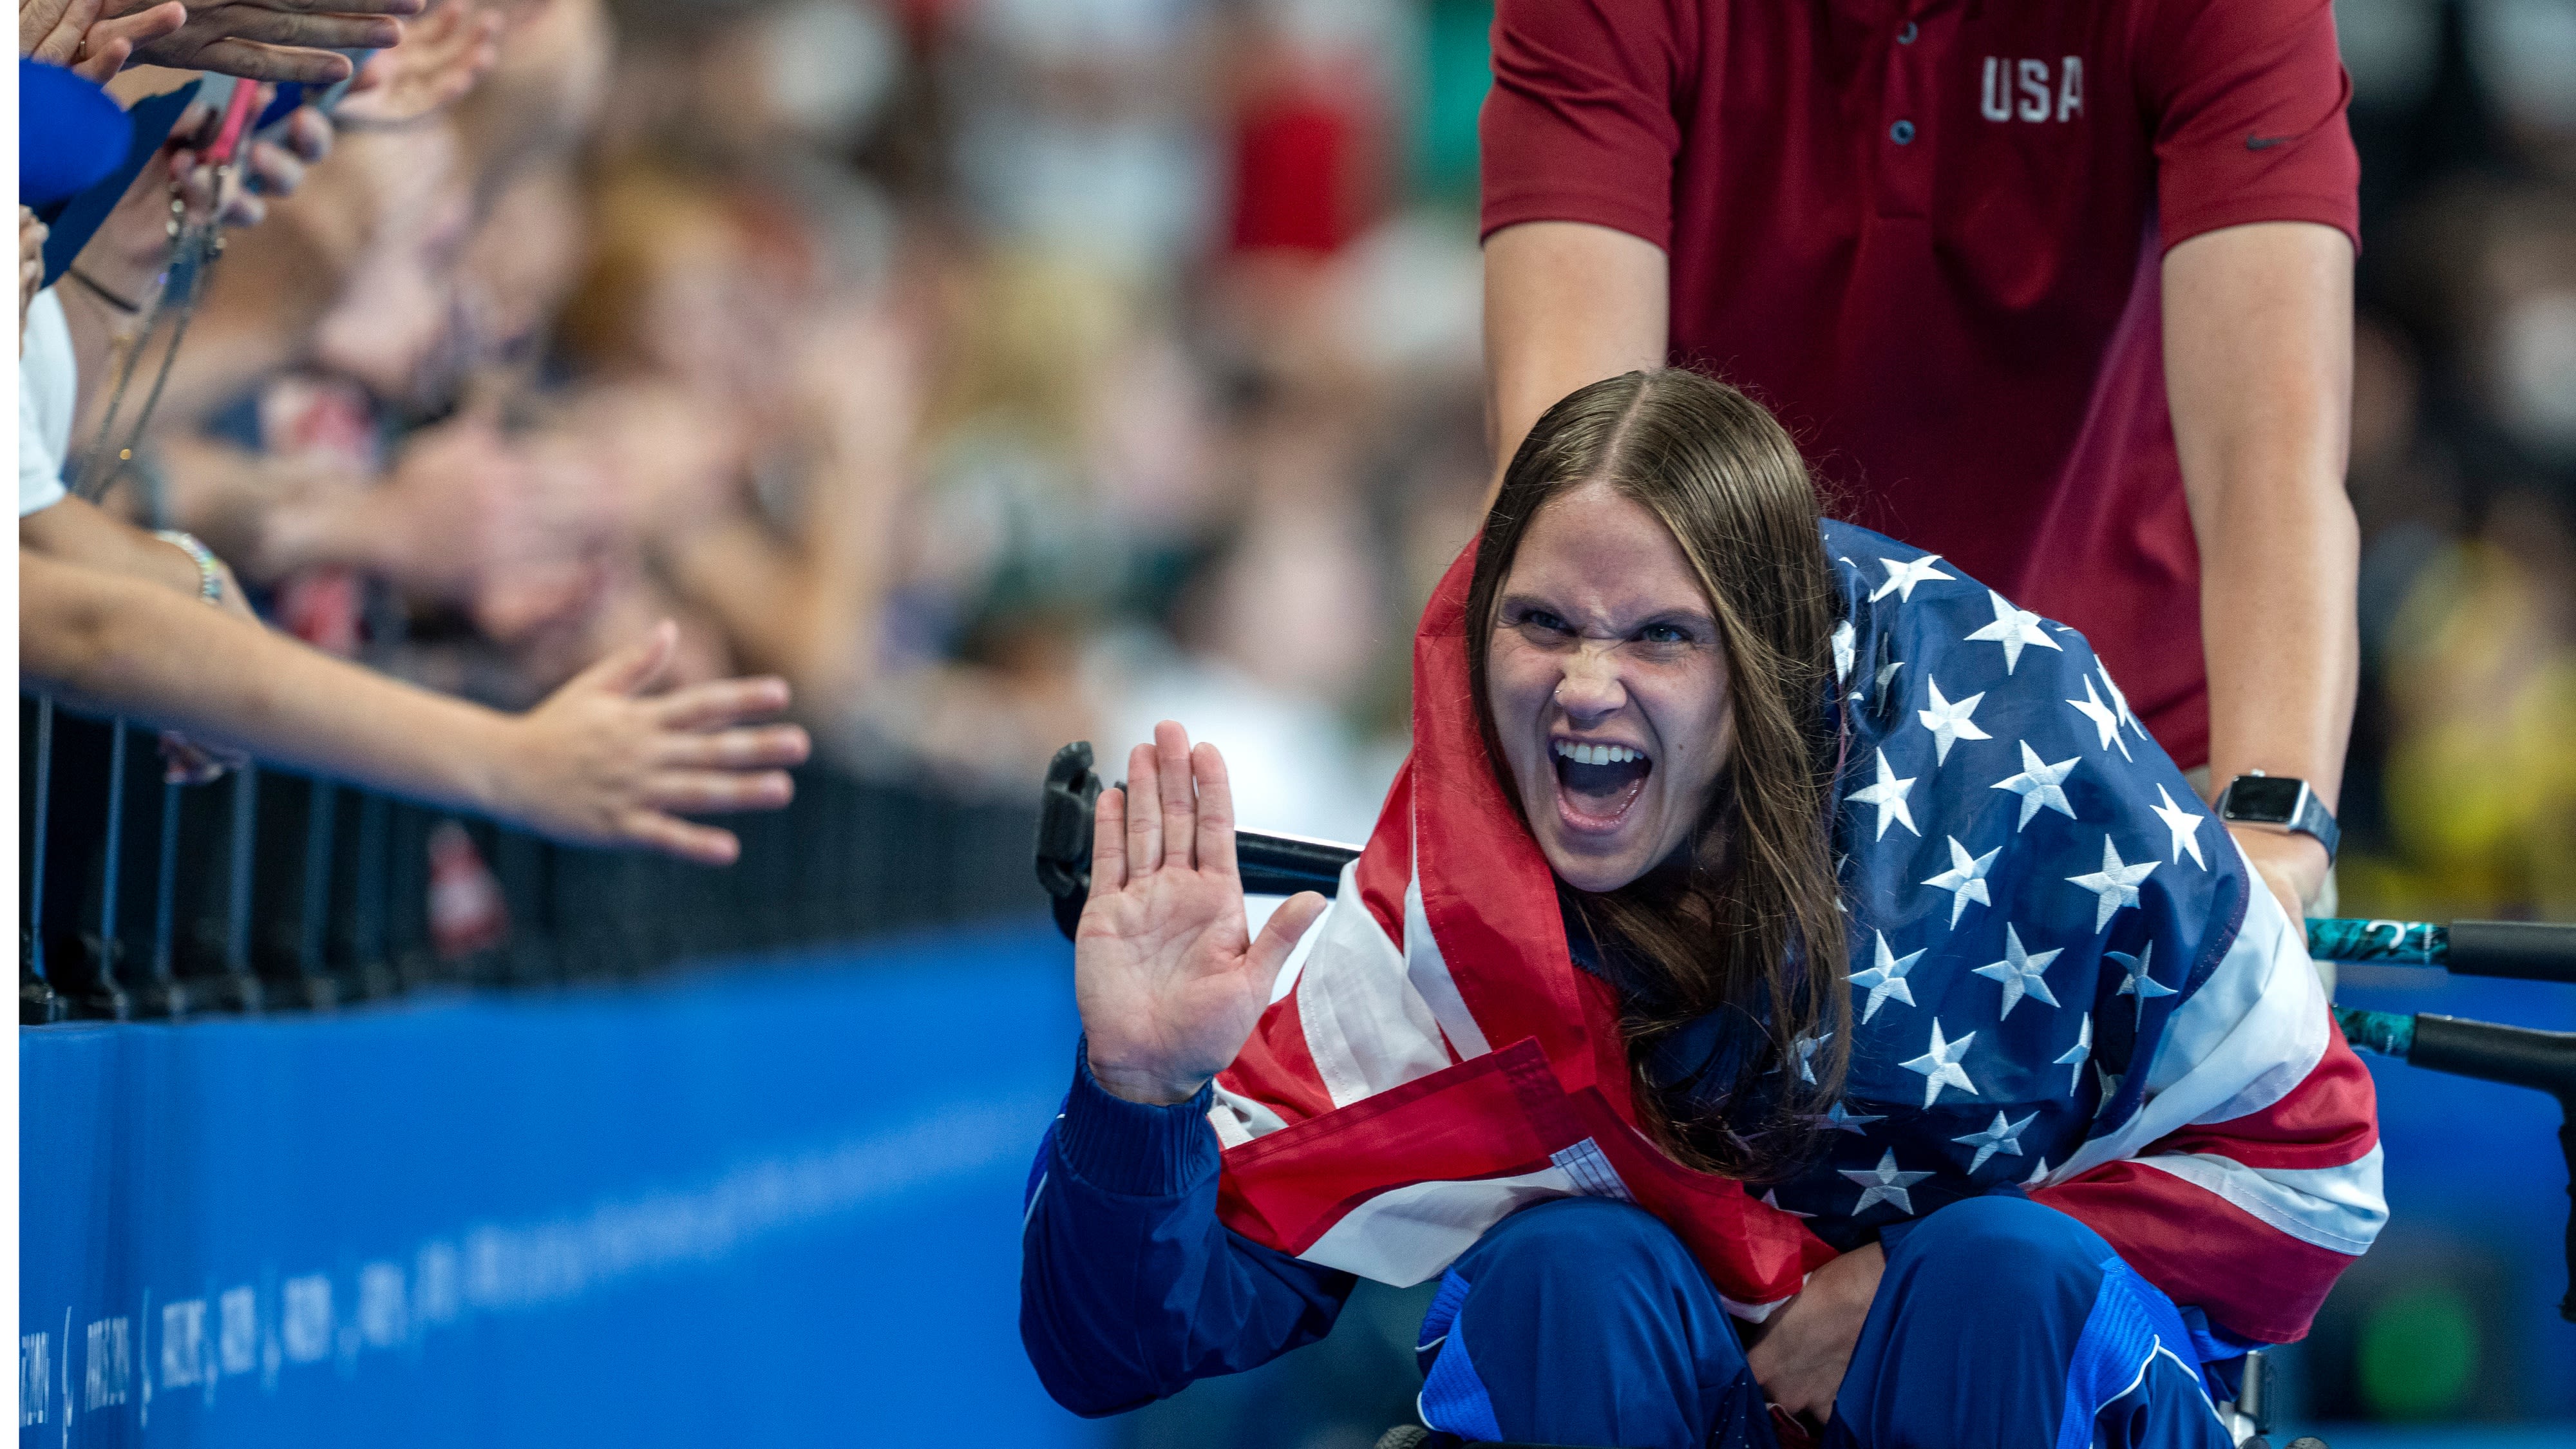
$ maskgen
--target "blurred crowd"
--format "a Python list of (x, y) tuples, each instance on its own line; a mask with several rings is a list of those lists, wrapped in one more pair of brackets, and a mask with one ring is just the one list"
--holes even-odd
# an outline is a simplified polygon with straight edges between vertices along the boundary
[(2365, 537), (2360, 604), (2365, 676), (2345, 800), (2348, 844), (2340, 868), (2349, 913), (2435, 918), (2504, 915), (2576, 920), (2576, 470), (2576, 4), (2566, 0), (2337, 0), (2337, 19), (2353, 84), (2352, 125), (2363, 156), (2364, 251), (2360, 266), (2350, 488)]
[(1360, 836), (1400, 750), (1409, 612), (1469, 529), (1483, 484), (1471, 139), (1483, 64), (1480, 7), (1449, 7), (1447, 154), (1416, 142), (1435, 10), (1362, 3), (608, 3), (603, 0), (443, 0), (498, 21), (490, 56), (461, 97), (397, 124), (342, 123), (332, 153), (224, 248), (113, 507), (205, 539), (275, 624), (433, 687), (520, 707), (661, 617), (679, 620), (678, 678), (782, 674), (821, 749), (864, 771), (928, 773), (961, 789), (1023, 794), (1066, 739), (1141, 739), (1156, 717), (1182, 715), (1233, 752), (1249, 819), (1271, 828)]
[[(661, 617), (679, 620), (679, 675), (782, 674), (819, 749), (853, 767), (1017, 796), (1066, 739), (1119, 748), (1171, 715), (1227, 748), (1248, 825), (1359, 839), (1402, 747), (1411, 614), (1471, 525), (1488, 475), (1480, 412), (1474, 132), (1490, 6), (1451, 0), (441, 0), (489, 29), (480, 49), (422, 18), (406, 42), (455, 52), (395, 120), (344, 119), (331, 153), (226, 246), (112, 507), (204, 538), (279, 626), (408, 678), (510, 707), (528, 704)], [(2576, 4), (2568, 0), (2339, 0), (2366, 204), (2351, 484), (2366, 535), (2362, 614), (2368, 671), (2346, 806), (2345, 902), (2363, 913), (2576, 915), (2576, 256)]]

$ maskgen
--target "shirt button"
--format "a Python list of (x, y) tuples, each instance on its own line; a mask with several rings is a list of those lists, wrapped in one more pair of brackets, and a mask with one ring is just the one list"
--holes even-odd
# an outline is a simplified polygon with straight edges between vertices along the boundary
[(1898, 33), (1896, 39), (1899, 44), (1909, 45), (1915, 42), (1919, 34), (1919, 28), (1915, 22), (1908, 21)]
[(1907, 145), (1915, 138), (1916, 130), (1915, 125), (1909, 120), (1897, 120), (1890, 128), (1891, 139), (1898, 145)]

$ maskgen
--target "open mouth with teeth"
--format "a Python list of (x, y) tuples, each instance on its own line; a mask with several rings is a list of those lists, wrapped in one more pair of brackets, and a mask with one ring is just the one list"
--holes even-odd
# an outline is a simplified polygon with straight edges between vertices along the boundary
[(1619, 745), (1585, 743), (1559, 739), (1551, 742), (1551, 755), (1559, 788), (1559, 806), (1571, 823), (1595, 829), (1615, 828), (1641, 793), (1654, 764), (1649, 756), (1635, 749)]

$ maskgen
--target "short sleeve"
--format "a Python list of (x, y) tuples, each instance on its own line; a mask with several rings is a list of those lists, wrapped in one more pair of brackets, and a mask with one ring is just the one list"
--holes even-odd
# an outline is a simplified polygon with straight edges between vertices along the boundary
[(2345, 117), (2351, 83), (2340, 61), (2330, 0), (2175, 0), (2155, 8), (2140, 49), (2144, 95), (2153, 110), (2162, 245), (2166, 247), (2217, 228), (2263, 221), (2310, 221), (2341, 229), (2358, 246), (2358, 160)]
[(70, 338), (58, 296), (50, 289), (40, 292), (29, 305), (19, 372), (20, 414), (18, 449), (20, 468), (20, 518), (57, 504), (66, 495), (60, 476), (68, 449), (76, 391), (75, 362)]
[(1492, 32), (1493, 85), (1481, 115), (1482, 235), (1528, 220), (1572, 220), (1604, 225), (1669, 247), (1674, 164), (1682, 139), (1673, 99), (1687, 89), (1694, 46), (1668, 0), (1500, 0)]

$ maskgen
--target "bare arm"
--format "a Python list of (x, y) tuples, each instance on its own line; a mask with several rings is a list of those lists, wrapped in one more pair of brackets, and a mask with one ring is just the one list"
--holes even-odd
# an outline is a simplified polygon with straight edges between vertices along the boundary
[(643, 644), (608, 657), (525, 715), (511, 716), (401, 683), (141, 581), (20, 550), (21, 678), (76, 705), (183, 729), (202, 740), (437, 804), (486, 813), (574, 843), (649, 847), (712, 865), (730, 862), (739, 848), (730, 832), (682, 821), (670, 813), (775, 808), (787, 802), (791, 782), (777, 767), (803, 760), (808, 741), (796, 727), (732, 728), (739, 720), (775, 713), (787, 703), (787, 688), (775, 679), (725, 681), (639, 698), (670, 658), (675, 634), (666, 623)]
[(1488, 500), (1523, 437), (1547, 408), (1584, 384), (1665, 363), (1669, 321), (1669, 261), (1660, 247), (1630, 234), (1587, 223), (1552, 221), (1517, 224), (1495, 232), (1484, 244), (1488, 430), (1496, 464)]
[[(2306, 779), (2331, 809), (2337, 800), (2357, 683), (2357, 525), (2344, 489), (2350, 409), (2353, 251), (2344, 234), (2322, 225), (2282, 221), (2220, 229), (2176, 245), (2162, 263), (2164, 346), (2171, 415), (2202, 568), (2202, 616), (2210, 695), (2212, 788), (2255, 769)], [(2245, 830), (2236, 837), (2295, 917), (2318, 897), (2328, 864), (2325, 850), (2307, 836)]]
[[(200, 596), (204, 584), (194, 558), (178, 547), (75, 496), (66, 496), (55, 504), (19, 519), (20, 546), (51, 558), (148, 581), (192, 599)], [(217, 562), (222, 604), (246, 618), (251, 616), (229, 568)]]

